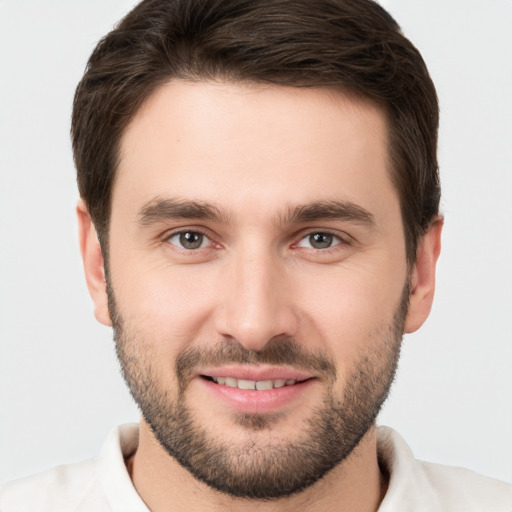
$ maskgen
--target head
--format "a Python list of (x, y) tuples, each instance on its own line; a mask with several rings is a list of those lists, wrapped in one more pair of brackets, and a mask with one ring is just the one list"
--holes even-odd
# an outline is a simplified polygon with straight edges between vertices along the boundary
[(438, 205), (439, 193), (436, 158), (437, 106), (436, 94), (420, 54), (401, 34), (393, 18), (371, 1), (237, 1), (153, 0), (140, 3), (96, 48), (76, 93), (73, 118), (73, 143), (83, 206), (79, 208), (86, 275), (100, 321), (114, 326), (117, 349), (127, 383), (144, 416), (144, 423), (163, 449), (202, 482), (225, 493), (246, 498), (271, 499), (296, 493), (314, 484), (351, 457), (367, 436), (393, 381), (403, 332), (415, 330), (426, 318), (432, 301), (435, 262), (439, 251)]

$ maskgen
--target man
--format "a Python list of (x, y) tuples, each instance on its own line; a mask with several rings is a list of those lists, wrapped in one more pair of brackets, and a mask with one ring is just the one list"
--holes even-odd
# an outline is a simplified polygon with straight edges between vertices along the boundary
[(436, 152), (438, 113), (436, 94), (422, 59), (388, 14), (371, 1), (230, 1), (155, 0), (142, 2), (97, 47), (75, 95), (72, 132), (81, 201), (78, 206), (80, 239), (86, 277), (98, 321), (114, 327), (116, 346), (127, 384), (143, 415), (139, 430), (123, 427), (112, 434), (99, 460), (62, 468), (5, 487), (0, 495), (0, 510), (511, 510), (512, 492), (509, 486), (470, 473), (417, 462), (396, 432), (376, 429), (375, 419), (394, 377), (403, 333), (417, 330), (428, 316), (432, 302), (441, 228)]

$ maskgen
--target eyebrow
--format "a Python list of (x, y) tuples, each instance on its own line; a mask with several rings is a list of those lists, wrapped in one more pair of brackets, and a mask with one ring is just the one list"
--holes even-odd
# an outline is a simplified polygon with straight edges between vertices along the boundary
[(163, 222), (169, 220), (183, 219), (210, 220), (228, 222), (228, 216), (224, 214), (215, 206), (209, 203), (183, 200), (172, 198), (161, 199), (157, 198), (143, 205), (138, 215), (138, 222), (142, 225), (147, 225), (158, 222)]
[[(185, 200), (176, 198), (155, 198), (143, 206), (138, 215), (138, 222), (142, 225), (149, 225), (154, 223), (180, 219), (209, 220), (225, 223), (230, 223), (231, 216), (211, 203)], [(289, 208), (285, 213), (279, 216), (278, 223), (282, 225), (303, 223), (321, 220), (346, 220), (362, 224), (374, 228), (375, 223), (373, 214), (364, 208), (349, 201), (325, 201), (323, 202), (314, 202)]]
[(328, 201), (324, 202), (316, 202), (291, 208), (280, 222), (291, 224), (321, 220), (346, 220), (362, 224), (371, 227), (375, 227), (375, 222), (373, 214), (364, 208), (356, 204), (349, 201)]

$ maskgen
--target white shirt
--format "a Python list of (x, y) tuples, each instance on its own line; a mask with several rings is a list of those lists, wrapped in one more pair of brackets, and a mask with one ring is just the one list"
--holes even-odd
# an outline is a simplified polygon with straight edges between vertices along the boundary
[[(136, 424), (120, 426), (111, 432), (99, 457), (76, 464), (57, 467), (44, 472), (0, 486), (0, 512), (148, 512), (149, 510), (135, 490), (126, 468), (125, 460), (137, 450), (138, 428)], [(390, 477), (388, 490), (378, 512), (512, 512), (512, 486), (477, 474), (468, 470), (417, 461), (404, 441), (398, 433), (387, 427), (378, 427), (378, 444), (379, 460), (387, 467)]]

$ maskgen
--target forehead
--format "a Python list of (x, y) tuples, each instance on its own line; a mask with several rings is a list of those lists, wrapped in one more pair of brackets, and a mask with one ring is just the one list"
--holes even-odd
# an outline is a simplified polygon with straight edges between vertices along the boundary
[(113, 212), (128, 205), (142, 205), (160, 196), (170, 196), (209, 202), (228, 210), (253, 215), (257, 206), (262, 212), (277, 209), (320, 200), (345, 200), (378, 206), (386, 192), (397, 199), (388, 174), (387, 128), (384, 113), (373, 104), (333, 90), (313, 88), (304, 89), (273, 86), (202, 82), (172, 81), (156, 90), (140, 109), (128, 127), (122, 139), (118, 173), (113, 192)]

